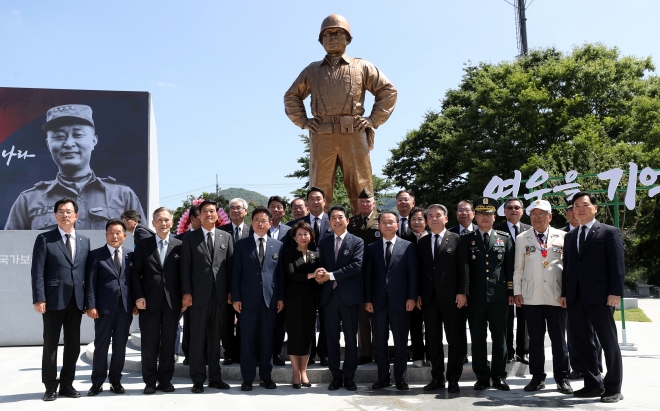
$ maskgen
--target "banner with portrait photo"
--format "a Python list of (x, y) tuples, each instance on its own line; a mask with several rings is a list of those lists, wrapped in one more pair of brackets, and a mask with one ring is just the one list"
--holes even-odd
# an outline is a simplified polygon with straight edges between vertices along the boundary
[(122, 212), (134, 208), (148, 221), (144, 213), (150, 210), (149, 198), (150, 194), (149, 185), (150, 125), (154, 125), (149, 92), (38, 89), (18, 88), (0, 88), (0, 229), (13, 230), (48, 230), (56, 227), (53, 207), (58, 198), (68, 197), (77, 200), (80, 214), (75, 228), (83, 230), (104, 230), (106, 222), (112, 218), (119, 218)]

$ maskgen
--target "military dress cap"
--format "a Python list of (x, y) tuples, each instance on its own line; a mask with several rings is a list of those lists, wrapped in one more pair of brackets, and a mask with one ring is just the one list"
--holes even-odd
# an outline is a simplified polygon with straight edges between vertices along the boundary
[(67, 105), (57, 106), (48, 110), (47, 115), (46, 122), (42, 127), (43, 131), (47, 131), (55, 126), (55, 125), (63, 123), (80, 123), (94, 126), (91, 107), (86, 105), (72, 104)]
[(473, 204), (475, 212), (480, 213), (495, 213), (500, 206), (498, 201), (494, 199), (486, 197), (482, 197), (474, 200)]
[(350, 26), (347, 20), (343, 16), (336, 14), (332, 14), (325, 18), (322, 23), (319, 34), (319, 41), (322, 45), (323, 42), (322, 37), (323, 33), (326, 29), (333, 28), (341, 28), (345, 30), (348, 37), (349, 41), (353, 39), (350, 32)]
[(358, 196), (358, 199), (362, 199), (373, 198), (374, 196), (375, 195), (368, 190), (369, 189), (364, 188), (360, 193)]
[(535, 209), (539, 209), (547, 212), (551, 212), (552, 208), (551, 204), (546, 200), (537, 200), (533, 202), (527, 207), (526, 211), (527, 215), (531, 215), (531, 211)]

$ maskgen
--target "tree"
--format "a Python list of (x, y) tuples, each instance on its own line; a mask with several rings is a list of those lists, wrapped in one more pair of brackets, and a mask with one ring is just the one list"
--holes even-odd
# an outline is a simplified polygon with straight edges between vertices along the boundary
[[(310, 140), (308, 135), (301, 134), (299, 136), (305, 147), (303, 156), (297, 159), (297, 163), (300, 164), (300, 168), (292, 173), (284, 176), (288, 178), (296, 178), (306, 180), (302, 187), (291, 192), (296, 198), (305, 198), (309, 187)], [(336, 178), (334, 188), (333, 201), (333, 205), (340, 205), (347, 208), (350, 212), (350, 203), (344, 185), (343, 175), (339, 166), (336, 171)], [(393, 194), (385, 192), (393, 187), (392, 181), (373, 175), (372, 180), (374, 188), (374, 196), (378, 205), (384, 205), (382, 198), (392, 197)]]
[(180, 207), (176, 208), (173, 213), (174, 217), (173, 219), (174, 221), (173, 226), (171, 230), (172, 233), (176, 234), (177, 227), (182, 215), (192, 206), (194, 200), (200, 199), (214, 201), (218, 202), (219, 206), (225, 210), (228, 206), (228, 200), (224, 196), (213, 193), (204, 192), (196, 198), (194, 195), (189, 195)]

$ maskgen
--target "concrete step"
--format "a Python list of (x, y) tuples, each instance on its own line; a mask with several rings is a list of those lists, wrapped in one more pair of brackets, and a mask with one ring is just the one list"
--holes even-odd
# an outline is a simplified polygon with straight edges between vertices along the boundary
[[(308, 367), (307, 375), (311, 383), (328, 383), (332, 381), (332, 375), (327, 367), (322, 367), (317, 363)], [(360, 383), (372, 383), (377, 381), (377, 366), (375, 362), (357, 367), (355, 382)], [(431, 367), (414, 368), (409, 361), (406, 380), (411, 383), (428, 383), (431, 379)], [(141, 373), (141, 356), (139, 351), (129, 346), (126, 351), (124, 372), (130, 372)], [(276, 383), (289, 384), (292, 380), (292, 369), (289, 362), (285, 367), (273, 367), (272, 378)], [(239, 364), (233, 364), (229, 366), (222, 366), (223, 379), (229, 381), (242, 381)], [(528, 365), (516, 362), (511, 364), (507, 364), (506, 368), (509, 376), (523, 377), (529, 373)], [(469, 362), (464, 365), (461, 381), (476, 381), (471, 362), (471, 356)], [(189, 367), (182, 364), (180, 359), (175, 366), (175, 376), (189, 378)], [(94, 351), (94, 343), (89, 343), (82, 358), (88, 365), (92, 363)], [(550, 375), (552, 371), (552, 355), (550, 349), (546, 349), (546, 356), (545, 369)], [(389, 371), (393, 376), (393, 369)], [(107, 355), (110, 359), (111, 353)], [(257, 371), (257, 381), (259, 380)]]

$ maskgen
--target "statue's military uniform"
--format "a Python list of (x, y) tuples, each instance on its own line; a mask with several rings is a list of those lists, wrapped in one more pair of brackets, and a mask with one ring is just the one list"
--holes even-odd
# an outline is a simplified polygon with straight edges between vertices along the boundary
[(99, 178), (92, 173), (91, 179), (85, 184), (79, 192), (64, 183), (58, 174), (55, 180), (39, 182), (33, 187), (21, 193), (11, 208), (4, 230), (52, 230), (58, 225), (54, 213), (54, 206), (57, 201), (63, 198), (73, 199), (79, 207), (79, 217), (75, 224), (76, 230), (105, 230), (105, 223), (113, 218), (119, 218), (125, 210), (136, 210), (143, 217), (144, 213), (137, 196), (130, 187), (116, 182), (113, 177)]
[[(505, 232), (491, 229), (488, 234), (489, 240), (488, 244), (484, 244), (483, 233), (479, 230), (463, 236), (459, 248), (459, 266), (461, 271), (467, 271), (468, 285), (468, 318), (472, 342), (473, 368), (478, 381), (486, 382), (496, 378), (506, 378), (506, 363), (507, 359), (506, 332), (509, 297), (513, 297), (514, 248), (510, 235)], [(490, 370), (487, 364), (487, 336), (490, 328), (492, 340), (492, 357)], [(497, 203), (492, 212), (498, 208)], [(496, 202), (487, 198), (492, 203)]]

